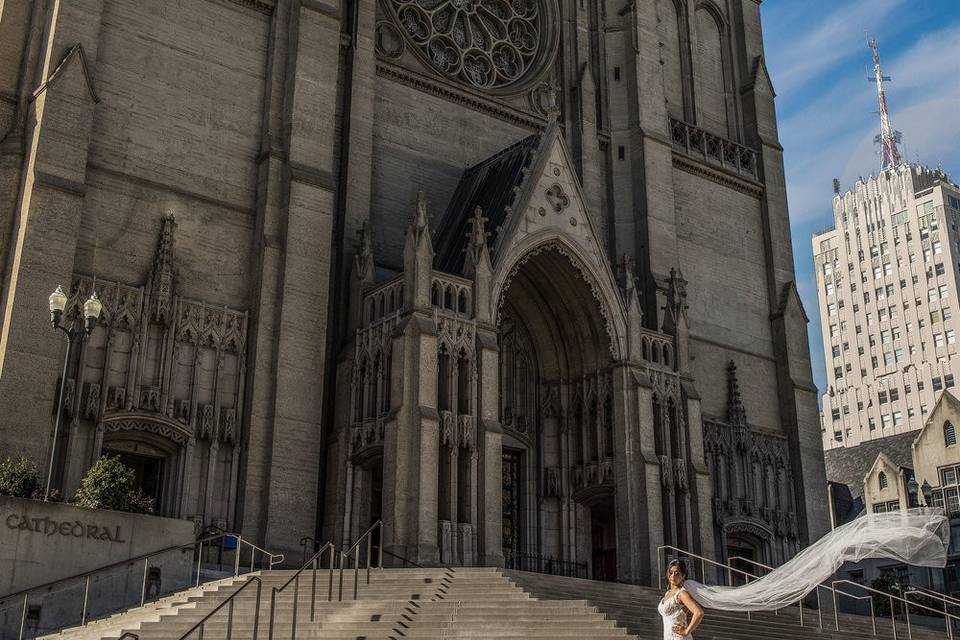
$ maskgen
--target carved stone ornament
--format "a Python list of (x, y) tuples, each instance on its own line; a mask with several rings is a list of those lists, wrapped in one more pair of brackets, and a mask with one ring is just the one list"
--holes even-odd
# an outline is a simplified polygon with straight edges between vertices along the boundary
[(503, 319), (503, 307), (510, 285), (522, 267), (532, 258), (545, 251), (555, 251), (569, 260), (579, 276), (588, 286), (595, 300), (599, 303), (598, 307), (604, 323), (609, 340), (608, 345), (611, 355), (615, 360), (619, 357), (617, 340), (612, 318), (610, 316), (603, 292), (578, 257), (557, 241), (549, 241), (539, 245), (522, 256), (513, 266), (505, 279), (497, 302), (496, 321), (498, 327)]
[(570, 204), (570, 200), (559, 184), (553, 184), (546, 192), (546, 197), (555, 212), (559, 213)]
[(375, 45), (377, 53), (381, 56), (388, 59), (395, 59), (401, 57), (404, 51), (405, 45), (402, 35), (394, 23), (387, 21), (378, 21), (376, 26), (375, 39)]
[(550, 0), (385, 0), (385, 5), (394, 23), (418, 58), (441, 74), (473, 87), (484, 89), (505, 88), (522, 83), (543, 68), (556, 49), (554, 8)]
[(529, 100), (531, 108), (542, 116), (555, 118), (559, 116), (560, 112), (559, 103), (559, 88), (554, 82), (542, 82), (531, 89), (529, 93)]

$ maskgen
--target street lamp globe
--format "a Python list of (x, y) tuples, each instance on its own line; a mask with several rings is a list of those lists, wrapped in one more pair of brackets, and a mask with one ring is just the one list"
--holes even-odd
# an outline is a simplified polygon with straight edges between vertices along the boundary
[(49, 306), (51, 314), (51, 321), (56, 326), (58, 325), (63, 312), (65, 309), (68, 299), (66, 295), (62, 290), (62, 288), (59, 284), (56, 289), (49, 297)]
[(932, 506), (933, 502), (933, 492), (932, 487), (929, 482), (925, 480), (921, 487), (921, 492), (924, 498), (925, 506)]
[(909, 497), (910, 508), (911, 507), (917, 506), (919, 486), (914, 476), (911, 476), (907, 483), (907, 490)]
[(102, 308), (102, 304), (94, 291), (84, 305), (84, 314), (86, 321), (86, 330), (88, 334), (93, 330), (100, 316)]

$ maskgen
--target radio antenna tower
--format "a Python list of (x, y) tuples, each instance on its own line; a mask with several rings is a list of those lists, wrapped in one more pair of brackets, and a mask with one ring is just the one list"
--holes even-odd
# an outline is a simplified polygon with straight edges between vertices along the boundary
[(903, 162), (899, 147), (902, 135), (899, 131), (893, 130), (890, 120), (884, 88), (884, 82), (892, 79), (888, 76), (883, 76), (877, 41), (874, 37), (868, 44), (873, 53), (874, 77), (867, 80), (876, 83), (879, 105), (880, 127), (880, 134), (875, 137), (875, 143), (880, 144), (881, 170), (897, 165)]

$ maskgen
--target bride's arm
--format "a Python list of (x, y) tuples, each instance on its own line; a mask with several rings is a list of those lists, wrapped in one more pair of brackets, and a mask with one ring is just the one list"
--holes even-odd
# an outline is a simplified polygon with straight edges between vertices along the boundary
[(704, 615), (703, 610), (693, 597), (687, 591), (681, 591), (679, 595), (679, 599), (691, 614), (689, 622), (679, 635), (685, 636), (689, 636), (697, 627), (700, 623)]

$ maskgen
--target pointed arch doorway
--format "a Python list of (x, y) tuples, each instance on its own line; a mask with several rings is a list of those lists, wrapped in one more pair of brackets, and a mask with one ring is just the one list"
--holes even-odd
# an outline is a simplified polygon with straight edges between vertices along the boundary
[(533, 250), (516, 264), (500, 297), (497, 320), (500, 355), (499, 388), (499, 412), (503, 430), (502, 468), (503, 552), (507, 567), (614, 580), (617, 576), (614, 482), (615, 414), (611, 368), (614, 363), (602, 303), (574, 255), (559, 243), (548, 243)]

